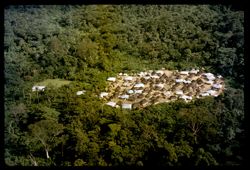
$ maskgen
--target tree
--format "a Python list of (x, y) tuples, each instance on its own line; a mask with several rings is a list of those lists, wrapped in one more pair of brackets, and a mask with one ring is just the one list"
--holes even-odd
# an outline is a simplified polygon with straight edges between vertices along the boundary
[(210, 109), (209, 111), (209, 106), (205, 105), (202, 105), (198, 106), (192, 106), (189, 108), (184, 108), (180, 109), (179, 113), (182, 117), (182, 118), (186, 123), (188, 127), (191, 131), (192, 135), (194, 139), (194, 143), (197, 144), (198, 142), (197, 137), (198, 137), (201, 130), (205, 128), (206, 129), (210, 127), (214, 122), (215, 120), (215, 116), (211, 114)]
[(58, 136), (61, 135), (62, 135), (64, 127), (63, 126), (63, 125), (56, 122), (52, 120), (42, 120), (33, 124), (29, 125), (29, 137), (28, 135), (30, 142), (29, 140), (28, 144), (33, 144), (30, 146), (32, 150), (37, 150), (41, 148), (43, 148), (45, 152), (47, 160), (48, 159), (50, 158), (49, 152), (56, 146), (60, 143), (61, 143), (63, 139), (62, 136)]

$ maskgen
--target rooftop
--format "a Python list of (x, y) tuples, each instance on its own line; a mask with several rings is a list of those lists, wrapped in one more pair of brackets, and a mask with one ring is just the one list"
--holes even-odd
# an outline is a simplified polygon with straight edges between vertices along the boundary
[[(109, 100), (114, 103), (108, 103), (111, 105), (115, 103), (122, 103), (120, 107), (127, 109), (132, 109), (133, 104), (137, 105), (134, 108), (140, 108), (145, 107), (149, 105), (160, 103), (173, 101), (178, 100), (178, 98), (184, 99), (187, 102), (196, 98), (199, 98), (207, 96), (213, 96), (215, 97), (219, 95), (223, 92), (225, 86), (222, 77), (217, 76), (216, 81), (213, 81), (215, 78), (214, 74), (210, 73), (202, 73), (198, 70), (193, 69), (190, 71), (173, 71), (162, 69), (162, 70), (141, 72), (136, 74), (129, 75), (125, 73), (120, 73), (115, 77), (116, 81), (111, 83), (107, 90), (109, 93), (103, 91), (100, 95), (101, 99), (106, 96), (110, 96)], [(188, 74), (192, 72), (192, 77)], [(120, 105), (116, 104), (116, 107)], [(122, 102), (126, 101), (126, 103)]]

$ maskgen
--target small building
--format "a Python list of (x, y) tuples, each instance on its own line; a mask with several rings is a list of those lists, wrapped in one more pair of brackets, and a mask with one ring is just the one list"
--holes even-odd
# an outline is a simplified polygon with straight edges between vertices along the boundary
[(208, 80), (212, 80), (216, 79), (214, 75), (211, 73), (203, 73), (202, 75), (206, 77)]
[(204, 93), (199, 94), (204, 97), (205, 96), (209, 96), (209, 93), (206, 92)]
[(158, 83), (160, 84), (156, 84), (155, 86), (161, 88), (165, 87), (164, 86), (164, 84)]
[(114, 77), (110, 77), (106, 80), (108, 81), (115, 82), (116, 80), (116, 78)]
[(132, 81), (133, 79), (133, 77), (132, 76), (128, 76), (123, 79), (126, 81)]
[(140, 104), (138, 103), (134, 103), (132, 106), (133, 110), (134, 109), (140, 108)]
[(123, 110), (124, 109), (130, 109), (131, 111), (132, 107), (132, 104), (124, 103), (122, 105)]
[(85, 94), (86, 91), (84, 90), (80, 91), (78, 91), (77, 90), (76, 95), (80, 95)]
[(196, 74), (200, 71), (198, 70), (192, 69), (189, 73), (194, 74)]
[(142, 90), (134, 90), (134, 93), (136, 94), (140, 94), (144, 91)]
[(183, 95), (179, 98), (186, 100), (184, 101), (188, 100), (192, 100), (192, 97), (191, 96)]
[(148, 103), (149, 102), (145, 99), (144, 99), (140, 101), (140, 103), (144, 108)]
[(198, 77), (197, 82), (199, 85), (203, 83), (202, 79), (200, 77), (199, 79)]
[(215, 90), (210, 90), (212, 89), (209, 90), (206, 92), (213, 96), (218, 94), (217, 93)]
[(151, 75), (151, 78), (155, 79), (159, 79), (160, 77), (157, 75)]
[(223, 78), (221, 75), (216, 76), (220, 79)]
[(32, 91), (44, 91), (46, 87), (47, 86), (33, 86), (32, 89)]
[(119, 96), (119, 98), (124, 99), (128, 99), (129, 97), (129, 95), (121, 95), (123, 96)]
[(146, 80), (150, 79), (152, 77), (148, 76), (144, 76), (143, 78)]
[(169, 91), (167, 91), (163, 93), (165, 96), (170, 96), (171, 94), (171, 92)]
[(136, 88), (144, 87), (144, 84), (142, 83), (138, 83), (133, 86)]
[(211, 85), (215, 82), (211, 80), (204, 82), (209, 85)]
[(163, 75), (164, 73), (165, 72), (161, 70), (157, 70), (156, 73), (156, 74)]
[(214, 76), (212, 73), (203, 73), (202, 75), (207, 77)]
[(189, 73), (189, 71), (180, 71), (180, 74), (183, 75), (188, 75)]
[(105, 104), (108, 105), (112, 107), (116, 107), (116, 103), (114, 102), (109, 102)]
[(122, 85), (122, 86), (127, 87), (129, 87), (131, 84), (127, 82), (124, 82)]
[(176, 79), (176, 81), (175, 79), (176, 83), (181, 83), (185, 81), (186, 80), (180, 79)]
[(213, 84), (212, 87), (218, 89), (222, 88), (222, 85), (220, 84)]
[(183, 82), (186, 84), (190, 84), (192, 82), (189, 80), (184, 80)]
[(176, 100), (178, 98), (176, 96), (172, 96), (168, 99), (172, 100)]
[(144, 94), (140, 94), (139, 93), (138, 98), (144, 98)]
[(109, 95), (109, 93), (105, 92), (101, 92), (100, 94), (100, 98), (101, 98), (105, 97)]
[(145, 74), (144, 72), (139, 72), (141, 73), (136, 74), (141, 77), (146, 75)]
[(127, 93), (129, 94), (133, 94), (135, 92), (132, 90), (128, 90)]
[(181, 90), (176, 90), (176, 94), (178, 95), (182, 95), (183, 93), (183, 91)]

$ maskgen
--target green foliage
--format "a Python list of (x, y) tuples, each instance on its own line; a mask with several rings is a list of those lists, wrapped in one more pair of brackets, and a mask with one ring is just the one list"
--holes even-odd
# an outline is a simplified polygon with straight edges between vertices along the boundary
[[(144, 166), (150, 165), (169, 166), (182, 166), (237, 165), (242, 164), (244, 159), (245, 142), (244, 88), (244, 12), (233, 9), (229, 6), (191, 5), (92, 5), (60, 6), (28, 5), (26, 6), (9, 6), (5, 8), (4, 31), (5, 119), (4, 123), (5, 163), (10, 166), (109, 166), (129, 165)], [(110, 76), (115, 76), (119, 73), (133, 73), (148, 70), (155, 70), (163, 68), (174, 70), (188, 70), (203, 67), (206, 71), (223, 75), (226, 83), (226, 89), (223, 94), (215, 98), (209, 97), (202, 99), (197, 99), (189, 103), (179, 101), (159, 104), (142, 109), (129, 111), (106, 106), (104, 102), (97, 97), (101, 92), (106, 91), (107, 85), (106, 79)], [(32, 92), (31, 88), (35, 85), (45, 85), (47, 90)], [(84, 95), (77, 96), (76, 91), (87, 90)]]
[(67, 85), (72, 82), (70, 81), (58, 79), (47, 79), (41, 82), (36, 83), (35, 85), (42, 86), (55, 86), (53, 87), (58, 88), (64, 85)]

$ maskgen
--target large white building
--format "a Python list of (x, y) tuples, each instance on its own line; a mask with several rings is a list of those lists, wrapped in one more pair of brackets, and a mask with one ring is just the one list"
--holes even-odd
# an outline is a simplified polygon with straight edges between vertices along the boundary
[(47, 86), (33, 86), (32, 89), (32, 91), (44, 91), (46, 87)]

